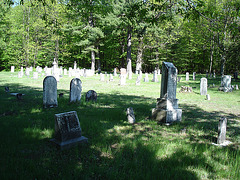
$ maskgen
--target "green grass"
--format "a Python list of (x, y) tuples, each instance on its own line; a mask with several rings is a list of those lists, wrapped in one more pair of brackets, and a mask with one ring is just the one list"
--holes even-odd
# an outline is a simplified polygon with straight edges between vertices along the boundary
[[(43, 76), (37, 80), (28, 77), (18, 78), (17, 73), (1, 72), (0, 77), (0, 163), (0, 179), (7, 179), (240, 179), (240, 172), (239, 168), (240, 162), (239, 146), (240, 140), (240, 91), (234, 91), (230, 93), (221, 92), (217, 90), (220, 83), (220, 78), (207, 80), (209, 84), (215, 84), (216, 88), (208, 88), (211, 100), (207, 101), (205, 96), (201, 96), (199, 92), (200, 78), (205, 75), (197, 75), (196, 81), (191, 81), (192, 78), (190, 74), (190, 81), (186, 82), (183, 74), (182, 80), (178, 85), (178, 92), (181, 86), (193, 86), (193, 93), (176, 93), (179, 100), (179, 106), (183, 111), (181, 123), (177, 123), (170, 126), (161, 125), (150, 119), (151, 109), (155, 107), (157, 99), (160, 95), (160, 83), (149, 82), (145, 84), (142, 80), (140, 86), (135, 86), (136, 74), (132, 80), (127, 80), (127, 86), (119, 86), (119, 77), (114, 77), (114, 82), (99, 82), (100, 76), (86, 77), (81, 77), (83, 88), (81, 103), (69, 104), (69, 90), (71, 78), (64, 76), (58, 84), (58, 93), (64, 93), (64, 98), (58, 98), (58, 108), (44, 109), (42, 105), (42, 88)], [(82, 135), (89, 139), (89, 143), (80, 145), (67, 150), (60, 151), (49, 141), (54, 135), (54, 114), (77, 110), (82, 130)], [(227, 147), (218, 147), (211, 144), (216, 141), (218, 121), (222, 115), (228, 117), (227, 139), (234, 143)], [(91, 89), (95, 90), (98, 94), (97, 103), (85, 103), (85, 93)], [(137, 122), (133, 125), (127, 123), (126, 107), (133, 107)], [(4, 90), (4, 86), (10, 86), (10, 92), (17, 92), (26, 94), (20, 102), (13, 96), (8, 95)], [(240, 81), (232, 80), (232, 84), (240, 85)], [(187, 129), (186, 133), (181, 133), (183, 128)]]

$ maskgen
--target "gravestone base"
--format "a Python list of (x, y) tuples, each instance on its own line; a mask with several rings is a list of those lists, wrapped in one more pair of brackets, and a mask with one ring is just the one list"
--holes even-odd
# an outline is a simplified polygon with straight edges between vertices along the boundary
[(152, 111), (152, 119), (153, 119), (162, 123), (168, 123), (172, 124), (170, 123), (181, 121), (182, 117), (182, 109), (174, 109), (170, 110), (155, 108), (153, 108)]
[(65, 141), (61, 142), (55, 139), (55, 138), (50, 140), (50, 141), (55, 143), (60, 150), (68, 149), (69, 148), (74, 146), (78, 144), (84, 143), (88, 143), (88, 138), (87, 138), (83, 136), (79, 137), (74, 139), (72, 139)]

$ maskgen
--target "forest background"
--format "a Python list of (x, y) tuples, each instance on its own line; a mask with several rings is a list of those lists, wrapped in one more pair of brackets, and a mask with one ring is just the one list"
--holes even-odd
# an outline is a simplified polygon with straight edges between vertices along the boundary
[(180, 73), (188, 72), (209, 73), (215, 72), (220, 74), (233, 73), (238, 70), (238, 66), (240, 62), (240, 20), (239, 16), (240, 4), (240, 0), (159, 0), (37, 0), (22, 0), (18, 1), (4, 0), (0, 0), (0, 70), (9, 70), (11, 65), (18, 69), (21, 67), (51, 66), (54, 58), (58, 62), (59, 66), (68, 67), (72, 67), (75, 60), (79, 67), (88, 69), (110, 71), (116, 67), (126, 67), (128, 72), (134, 70), (141, 70), (144, 72), (151, 72), (156, 68), (160, 67), (163, 61), (168, 61), (173, 63), (178, 69)]

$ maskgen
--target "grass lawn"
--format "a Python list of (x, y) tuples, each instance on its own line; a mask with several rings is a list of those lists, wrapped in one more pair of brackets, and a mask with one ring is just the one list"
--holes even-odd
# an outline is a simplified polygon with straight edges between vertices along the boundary
[[(160, 83), (149, 82), (144, 83), (142, 79), (140, 87), (135, 85), (137, 76), (133, 74), (133, 80), (127, 80), (127, 86), (119, 86), (119, 77), (114, 77), (114, 82), (99, 82), (100, 76), (86, 77), (81, 77), (83, 89), (81, 103), (69, 104), (70, 77), (64, 76), (58, 84), (58, 93), (64, 93), (63, 98), (58, 98), (58, 108), (43, 109), (42, 90), (43, 76), (36, 80), (27, 77), (17, 78), (17, 72), (0, 72), (0, 179), (7, 179), (179, 179), (240, 179), (240, 145), (240, 90), (229, 93), (218, 91), (220, 84), (220, 78), (208, 79), (208, 85), (216, 84), (214, 88), (208, 88), (211, 100), (207, 101), (205, 96), (200, 96), (200, 78), (206, 75), (196, 75), (196, 81), (192, 81), (192, 75), (189, 82), (185, 82), (185, 75), (179, 75), (183, 78), (178, 84), (177, 95), (179, 106), (183, 111), (181, 123), (177, 123), (170, 126), (160, 125), (155, 121), (150, 119), (151, 109), (155, 107), (157, 98), (160, 97)], [(82, 135), (89, 139), (89, 143), (76, 146), (70, 149), (59, 151), (49, 140), (54, 137), (55, 114), (69, 111), (77, 111), (82, 130)], [(222, 115), (228, 118), (227, 131), (227, 139), (234, 143), (227, 147), (218, 147), (211, 144), (216, 141), (217, 135), (218, 121)], [(98, 93), (97, 103), (85, 103), (85, 97), (86, 91), (93, 89)], [(127, 122), (126, 107), (133, 107), (136, 119), (136, 123), (132, 125)], [(3, 91), (5, 86), (9, 86), (11, 92), (16, 92), (26, 94), (21, 101)], [(181, 86), (193, 86), (193, 93), (178, 93)], [(232, 85), (240, 84), (240, 80), (236, 81), (232, 79)], [(149, 74), (149, 79), (153, 78)], [(186, 132), (181, 131), (185, 128)]]

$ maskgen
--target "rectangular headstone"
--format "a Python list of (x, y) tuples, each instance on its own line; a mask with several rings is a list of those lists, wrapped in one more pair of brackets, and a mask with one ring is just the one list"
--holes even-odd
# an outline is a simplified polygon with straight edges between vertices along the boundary
[(231, 75), (224, 75), (223, 77), (222, 75), (221, 82), (221, 88), (220, 86), (219, 90), (223, 90), (225, 92), (232, 92), (231, 79)]
[(189, 72), (186, 72), (186, 81), (189, 81)]
[(227, 118), (225, 117), (221, 117), (220, 121), (219, 119), (218, 130), (218, 135), (217, 144), (223, 144), (225, 142), (226, 138), (226, 132), (227, 122)]
[(58, 107), (56, 106), (58, 106), (57, 97), (57, 82), (55, 78), (56, 77), (51, 76), (47, 76), (47, 78), (46, 76), (43, 82), (43, 104), (44, 108)]
[(55, 138), (51, 140), (51, 141), (55, 143), (62, 149), (68, 148), (79, 143), (86, 142), (89, 140), (86, 137), (82, 136), (82, 131), (81, 129), (79, 120), (76, 111), (71, 111), (69, 112), (62, 113), (58, 114), (55, 114)]
[(207, 95), (207, 78), (201, 78), (200, 87), (200, 95)]
[(149, 82), (148, 73), (145, 73), (144, 83), (145, 82)]
[(13, 66), (11, 66), (11, 72), (14, 72), (15, 67)]

